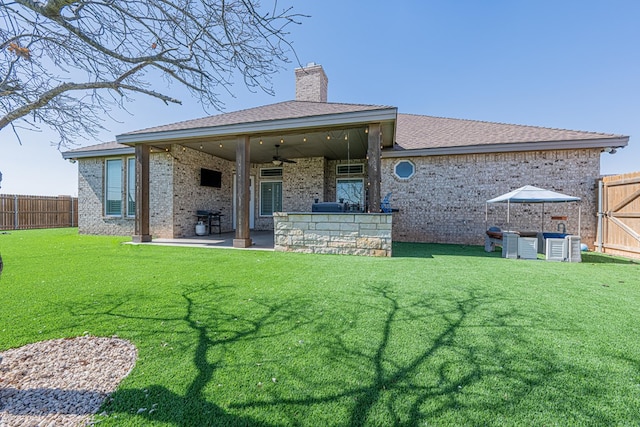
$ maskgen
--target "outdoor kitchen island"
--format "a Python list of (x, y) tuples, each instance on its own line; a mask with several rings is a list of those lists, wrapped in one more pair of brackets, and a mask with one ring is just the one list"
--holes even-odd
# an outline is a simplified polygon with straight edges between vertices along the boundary
[(392, 253), (392, 213), (328, 212), (292, 213), (277, 212), (273, 214), (274, 224), (274, 251), (331, 254), (339, 254), (390, 257)]

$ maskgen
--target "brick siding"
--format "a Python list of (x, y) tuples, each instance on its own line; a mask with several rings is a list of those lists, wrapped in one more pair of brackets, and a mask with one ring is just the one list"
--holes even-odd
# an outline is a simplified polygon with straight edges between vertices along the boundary
[[(382, 158), (382, 195), (392, 191), (391, 207), (400, 210), (394, 214), (393, 241), (452, 243), (478, 245), (483, 244), (486, 226), (506, 227), (507, 205), (503, 204), (489, 205), (489, 220), (485, 225), (485, 201), (525, 185), (531, 185), (582, 198), (581, 203), (544, 203), (544, 225), (542, 219), (542, 204), (510, 204), (510, 229), (537, 231), (543, 226), (546, 231), (556, 231), (560, 221), (551, 220), (551, 216), (568, 216), (568, 220), (564, 222), (569, 233), (578, 234), (578, 206), (582, 209), (581, 233), (582, 241), (591, 246), (595, 238), (597, 193), (596, 189), (599, 172), (600, 153), (598, 149), (568, 150), (399, 158)], [(394, 176), (394, 167), (400, 160), (411, 160), (416, 166), (415, 175), (406, 181)]]
[[(224, 160), (199, 151), (181, 147), (176, 145), (172, 147), (172, 169), (173, 179), (172, 186), (167, 180), (167, 188), (172, 192), (160, 198), (163, 208), (168, 212), (173, 211), (172, 229), (166, 237), (180, 237), (195, 236), (196, 215), (198, 210), (220, 211), (222, 215), (221, 220), (221, 231), (226, 232), (232, 230), (232, 221), (233, 173), (235, 162)], [(221, 172), (221, 187), (217, 188), (205, 186), (200, 186), (200, 168), (212, 169)], [(155, 231), (152, 227), (152, 232), (155, 236)]]
[[(489, 205), (489, 220), (485, 225), (485, 202), (489, 199), (528, 184), (583, 198), (581, 203), (546, 203), (542, 215), (542, 204), (511, 204), (509, 228), (536, 232), (543, 226), (546, 231), (556, 231), (559, 221), (550, 220), (552, 215), (569, 216), (564, 222), (569, 233), (578, 233), (578, 205), (582, 209), (581, 240), (591, 246), (595, 239), (597, 194), (600, 154), (598, 149), (586, 149), (466, 155), (393, 158), (382, 158), (381, 196), (391, 192), (391, 207), (399, 210), (393, 214), (393, 240), (400, 241), (448, 243), (482, 245), (487, 225), (507, 228), (505, 204)], [(195, 235), (196, 210), (220, 210), (223, 214), (222, 231), (232, 231), (233, 179), (235, 163), (175, 145), (169, 153), (152, 153), (150, 157), (150, 226), (153, 237), (185, 237)], [(313, 200), (335, 201), (336, 165), (347, 161), (335, 161), (322, 158), (296, 159), (296, 164), (283, 163), (283, 211), (288, 212), (310, 212)], [(83, 234), (133, 235), (135, 221), (131, 218), (112, 218), (103, 216), (104, 158), (79, 160), (79, 232)], [(260, 217), (260, 168), (274, 166), (270, 164), (252, 164), (251, 171), (255, 185), (255, 230), (273, 230), (273, 217)], [(222, 188), (202, 187), (198, 184), (201, 167), (222, 171)], [(416, 165), (415, 175), (406, 181), (394, 176), (394, 165), (407, 158)], [(364, 163), (367, 168), (365, 160), (351, 160), (351, 163)]]
[[(166, 238), (195, 236), (196, 210), (220, 210), (223, 214), (222, 221), (222, 231), (231, 231), (232, 187), (232, 167), (234, 163), (194, 150), (175, 145), (168, 153), (150, 153), (149, 199), (150, 209), (150, 231), (152, 236)], [(84, 234), (109, 235), (133, 235), (135, 226), (134, 219), (129, 217), (107, 217), (103, 215), (104, 185), (104, 170), (106, 158), (79, 159), (79, 233)], [(200, 186), (200, 168), (207, 168), (222, 172), (222, 188), (204, 187)]]
[[(134, 231), (134, 218), (128, 218), (108, 217), (104, 215), (104, 174), (106, 158), (92, 158), (88, 159), (81, 159), (78, 163), (79, 178), (78, 181), (78, 228), (80, 234), (101, 235), (132, 235)], [(126, 166), (126, 162), (122, 164)]]

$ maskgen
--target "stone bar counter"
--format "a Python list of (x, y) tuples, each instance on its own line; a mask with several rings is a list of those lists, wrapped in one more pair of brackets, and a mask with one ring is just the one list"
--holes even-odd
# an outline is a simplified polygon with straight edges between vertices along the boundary
[(372, 214), (348, 212), (332, 213), (292, 213), (276, 212), (273, 217), (274, 221), (274, 247), (275, 251), (291, 252), (358, 255), (388, 257), (392, 256), (392, 213), (376, 213)]

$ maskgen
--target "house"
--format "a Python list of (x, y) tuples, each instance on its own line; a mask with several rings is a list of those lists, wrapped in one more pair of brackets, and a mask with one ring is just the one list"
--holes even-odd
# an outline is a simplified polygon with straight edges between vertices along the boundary
[[(555, 229), (559, 214), (567, 217), (563, 224), (571, 233), (579, 233), (590, 246), (596, 237), (597, 183), (600, 177), (600, 155), (627, 146), (628, 136), (397, 113), (395, 106), (327, 103), (328, 79), (321, 65), (312, 64), (295, 70), (297, 99), (121, 134), (114, 142), (75, 149), (62, 153), (65, 158), (79, 161), (79, 233), (90, 234), (132, 235), (135, 241), (149, 241), (153, 237), (181, 238), (195, 235), (198, 210), (220, 212), (221, 231), (236, 230), (234, 245), (242, 248), (251, 245), (250, 230), (272, 230), (277, 212), (308, 213), (324, 202), (342, 202), (348, 211), (377, 213), (386, 194), (393, 209), (391, 231), (394, 241), (482, 244), (488, 223), (505, 227), (515, 224), (522, 229)], [(576, 206), (546, 205), (543, 212), (527, 205), (511, 209), (511, 224), (506, 224), (501, 206), (485, 213), (485, 200), (528, 184), (580, 197), (582, 217), (579, 221)]]

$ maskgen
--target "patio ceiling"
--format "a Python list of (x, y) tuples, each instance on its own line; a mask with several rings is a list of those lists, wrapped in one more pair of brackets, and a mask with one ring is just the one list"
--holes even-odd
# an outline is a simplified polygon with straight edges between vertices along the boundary
[(378, 122), (381, 126), (383, 148), (392, 148), (395, 140), (397, 108), (389, 107), (343, 104), (312, 103), (292, 101), (237, 112), (122, 134), (115, 137), (119, 143), (132, 146), (142, 144), (149, 145), (153, 151), (176, 150), (176, 145), (196, 150), (231, 161), (235, 160), (238, 137), (250, 137), (250, 162), (255, 163), (267, 163), (272, 161), (276, 151), (275, 146), (279, 144), (278, 155), (288, 159), (319, 157), (330, 159), (366, 158), (368, 146), (368, 126)]
[[(368, 144), (367, 125), (361, 125), (356, 127), (317, 129), (303, 132), (286, 132), (250, 135), (250, 159), (252, 163), (267, 163), (271, 162), (276, 151), (275, 145), (279, 145), (278, 152), (279, 156), (290, 159), (318, 157), (324, 157), (331, 160), (346, 159), (362, 159), (366, 157)], [(184, 147), (207, 153), (211, 155), (231, 161), (235, 161), (236, 153), (236, 137), (231, 135), (226, 137), (185, 139), (152, 143), (152, 150), (165, 151), (175, 144)], [(393, 123), (385, 123), (382, 128), (383, 147), (391, 147), (394, 130)]]

